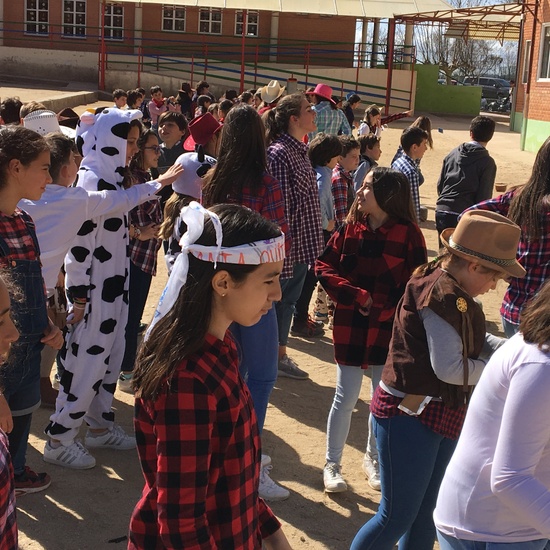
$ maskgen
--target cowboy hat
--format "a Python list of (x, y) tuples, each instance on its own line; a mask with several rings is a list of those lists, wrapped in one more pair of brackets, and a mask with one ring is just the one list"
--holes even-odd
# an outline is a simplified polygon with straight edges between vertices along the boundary
[(267, 85), (259, 89), (262, 101), (268, 104), (272, 103), (282, 96), (285, 91), (286, 87), (281, 87), (277, 80), (271, 80)]
[(206, 113), (194, 119), (189, 125), (189, 130), (191, 134), (184, 142), (184, 149), (187, 151), (194, 151), (196, 144), (205, 146), (210, 140), (223, 126), (209, 113)]
[(47, 110), (37, 110), (28, 114), (23, 120), (23, 127), (33, 130), (43, 136), (47, 135), (48, 133), (61, 132), (68, 137), (74, 139), (76, 134), (75, 130), (71, 128), (63, 126), (60, 126), (57, 116), (53, 111)]
[(497, 213), (483, 210), (471, 210), (464, 213), (460, 219), (456, 228), (448, 228), (443, 230), (440, 239), (449, 252), (453, 254), (491, 269), (505, 273), (511, 276), (520, 278), (525, 276), (525, 270), (516, 259), (516, 254), (521, 232), (520, 227), (505, 217)]
[(327, 85), (323, 84), (318, 84), (313, 91), (306, 92), (307, 95), (315, 95), (319, 96), (335, 105), (337, 104), (332, 98), (333, 92), (332, 88)]

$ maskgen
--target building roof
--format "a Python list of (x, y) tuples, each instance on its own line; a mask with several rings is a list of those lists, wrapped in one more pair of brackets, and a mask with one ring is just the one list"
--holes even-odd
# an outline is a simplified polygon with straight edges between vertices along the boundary
[(431, 11), (416, 13), (400, 14), (395, 17), (400, 21), (411, 22), (416, 24), (429, 23), (448, 23), (446, 35), (451, 38), (456, 38), (505, 41), (519, 41), (521, 25), (524, 10), (531, 10), (535, 4), (510, 3), (488, 6), (483, 6), (468, 8), (451, 9)]
[[(325, 15), (346, 16), (365, 18), (392, 18), (397, 14), (432, 11), (434, 14), (438, 11), (452, 9), (444, 0), (397, 0), (393, 1), (381, 0), (310, 0), (306, 2), (298, 3), (294, 0), (170, 0), (169, 5), (189, 6), (207, 8), (245, 9), (253, 10)], [(167, 0), (142, 0), (141, 3), (154, 4), (167, 4)], [(135, 2), (135, 0), (117, 0), (117, 2)]]

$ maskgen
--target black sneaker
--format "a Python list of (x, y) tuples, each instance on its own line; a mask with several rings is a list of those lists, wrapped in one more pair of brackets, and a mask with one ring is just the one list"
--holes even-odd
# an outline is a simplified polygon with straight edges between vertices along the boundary
[(27, 466), (22, 474), (14, 476), (16, 495), (26, 494), (39, 492), (48, 488), (51, 483), (51, 477), (46, 473), (36, 473)]
[(291, 328), (291, 334), (295, 336), (299, 336), (307, 338), (319, 337), (324, 335), (323, 323), (319, 323), (308, 317), (307, 321), (297, 321), (295, 320)]

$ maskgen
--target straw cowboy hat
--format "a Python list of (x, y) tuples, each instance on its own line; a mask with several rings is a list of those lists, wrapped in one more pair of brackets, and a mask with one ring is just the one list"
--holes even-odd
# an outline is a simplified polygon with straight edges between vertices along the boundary
[(271, 80), (267, 85), (259, 89), (262, 101), (263, 101), (267, 104), (273, 103), (284, 94), (286, 87), (281, 87), (277, 80)]
[(520, 227), (502, 215), (493, 212), (480, 210), (471, 210), (463, 214), (456, 228), (448, 228), (443, 231), (440, 238), (444, 246), (453, 254), (479, 264), (485, 267), (505, 273), (511, 276), (520, 278), (525, 276), (525, 270), (516, 259), (516, 255), (521, 232)]
[(184, 142), (184, 149), (187, 151), (193, 151), (196, 144), (205, 146), (210, 140), (223, 126), (209, 113), (206, 113), (196, 118), (189, 124), (189, 130), (191, 134)]
[(323, 84), (318, 84), (313, 91), (305, 93), (308, 95), (316, 95), (321, 97), (335, 105), (337, 103), (332, 99), (333, 92), (332, 88), (327, 85)]

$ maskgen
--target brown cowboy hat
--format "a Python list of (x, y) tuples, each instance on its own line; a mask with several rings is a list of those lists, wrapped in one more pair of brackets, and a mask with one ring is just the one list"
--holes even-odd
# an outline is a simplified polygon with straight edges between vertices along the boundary
[(443, 244), (451, 253), (491, 269), (499, 271), (511, 276), (520, 278), (525, 276), (526, 272), (516, 259), (516, 254), (521, 232), (520, 227), (505, 217), (494, 212), (479, 210), (472, 210), (464, 213), (460, 219), (456, 228), (448, 228), (443, 231), (440, 238)]

